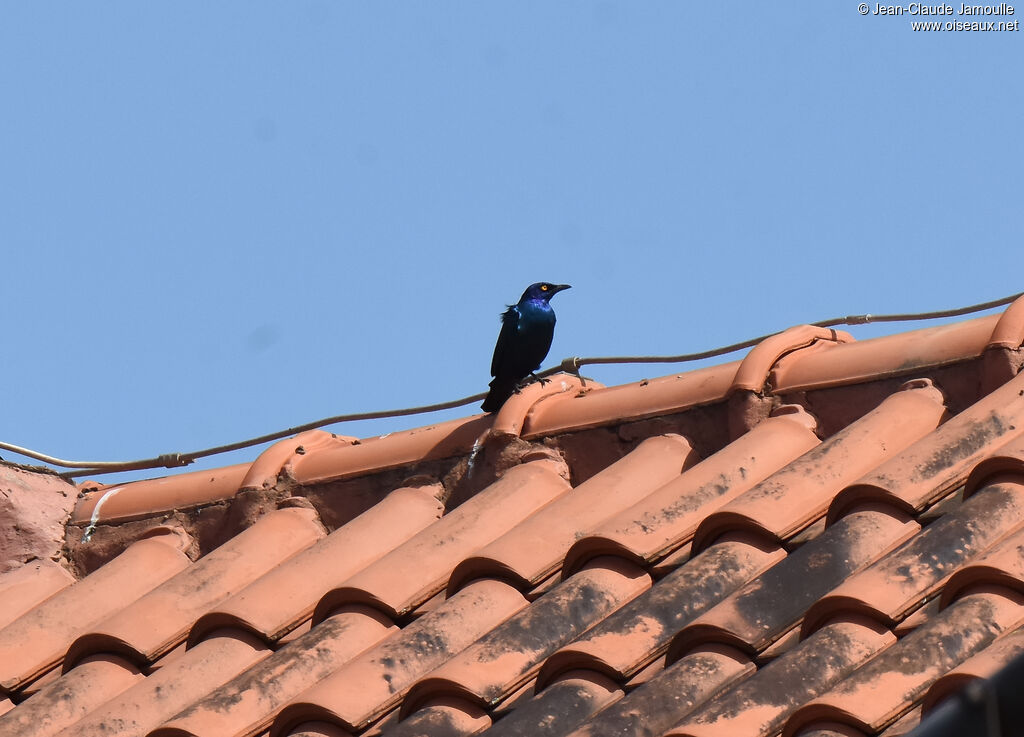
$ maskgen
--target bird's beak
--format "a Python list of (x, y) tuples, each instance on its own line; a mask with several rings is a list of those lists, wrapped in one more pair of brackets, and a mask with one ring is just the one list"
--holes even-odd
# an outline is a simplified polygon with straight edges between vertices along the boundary
[(552, 295), (558, 292), (572, 288), (571, 285), (565, 284), (561, 284), (559, 285), (553, 285), (552, 290)]

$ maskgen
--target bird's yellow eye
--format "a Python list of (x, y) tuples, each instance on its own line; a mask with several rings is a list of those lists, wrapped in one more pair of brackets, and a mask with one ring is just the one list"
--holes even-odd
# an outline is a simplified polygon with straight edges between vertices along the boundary
[(547, 291), (549, 290), (549, 286), (546, 284), (542, 285), (541, 285), (540, 289), (543, 291)]

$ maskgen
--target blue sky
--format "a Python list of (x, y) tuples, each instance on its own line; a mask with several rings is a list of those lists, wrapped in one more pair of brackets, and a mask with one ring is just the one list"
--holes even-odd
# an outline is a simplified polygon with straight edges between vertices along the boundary
[[(306, 1), (283, 3), (6, 3), (0, 25), (0, 138), (0, 240), (3, 244), (4, 375), (0, 439), (70, 459), (125, 460), (222, 444), (332, 415), (440, 402), (485, 390), (500, 311), (534, 280), (569, 282), (575, 287), (554, 300), (559, 322), (548, 366), (569, 355), (674, 354), (703, 350), (798, 324), (851, 313), (915, 312), (971, 304), (1022, 291), (1022, 33), (913, 32), (910, 17), (860, 16), (856, 2), (712, 3), (655, 2), (363, 3)], [(668, 366), (599, 367), (587, 373), (608, 385), (671, 372)], [(438, 415), (331, 427), (361, 437), (432, 422)], [(193, 469), (254, 459), (256, 449), (209, 460)], [(916, 327), (851, 328), (857, 338)]]

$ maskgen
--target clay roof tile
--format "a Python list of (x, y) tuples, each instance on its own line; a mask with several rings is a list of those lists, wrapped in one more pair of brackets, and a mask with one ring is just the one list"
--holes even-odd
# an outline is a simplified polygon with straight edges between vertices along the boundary
[(665, 652), (672, 638), (682, 627), (746, 582), (785, 558), (785, 553), (780, 547), (753, 540), (736, 539), (717, 542), (689, 563), (661, 580), (649, 591), (627, 604), (574, 642), (548, 657), (537, 678), (541, 688), (563, 672), (579, 668), (594, 670), (624, 680)]
[(359, 655), (401, 630), (384, 615), (369, 607), (353, 606), (342, 609), (314, 628), (219, 687), (214, 688), (151, 733), (152, 737), (232, 737), (262, 733), (287, 703), (309, 689)]
[(1016, 446), (1011, 441), (1024, 433), (1024, 373), (950, 419), (934, 432), (930, 433), (837, 495), (828, 513), (829, 522), (859, 504), (880, 501), (903, 509), (910, 513), (918, 512), (965, 481), (970, 471), (1003, 443), (1010, 453)]
[(399, 488), (387, 495), (381, 502), (311, 546), (284, 561), (198, 619), (192, 628), (190, 640), (195, 643), (208, 632), (223, 626), (242, 627), (275, 641), (310, 617), (317, 602), (331, 589), (340, 586), (354, 574), (403, 543), (440, 518), (445, 506), (436, 498), (437, 484), (424, 487)]
[(827, 693), (802, 705), (787, 723), (783, 735), (789, 736), (812, 721), (835, 721), (849, 724), (869, 734), (879, 732), (912, 708), (933, 681), (951, 668), (984, 648), (1000, 634), (1024, 621), (1024, 597), (1007, 591), (967, 595), (883, 652)]
[(65, 670), (86, 655), (97, 652), (119, 653), (141, 663), (156, 659), (184, 640), (192, 624), (212, 606), (269, 571), (276, 565), (314, 543), (325, 534), (313, 510), (299, 507), (280, 509), (266, 514), (253, 525), (187, 568), (105, 620), (91, 627), (71, 644), (65, 657)]
[(544, 507), (471, 556), (467, 557), (455, 568), (448, 585), (449, 595), (474, 578), (491, 576), (514, 582), (527, 590), (559, 567), (562, 557), (576, 539), (612, 514), (625, 508), (667, 482), (678, 477), (681, 472), (698, 461), (699, 457), (685, 438), (677, 435), (650, 437), (626, 456)]
[(1024, 484), (998, 484), (986, 487), (953, 512), (943, 516), (898, 548), (867, 568), (854, 574), (808, 609), (804, 617), (803, 630), (806, 635), (830, 619), (852, 612), (874, 617), (881, 622), (892, 625), (922, 604), (958, 569), (1008, 534), (1024, 527)]
[(713, 645), (694, 652), (679, 660), (608, 708), (571, 733), (571, 737), (604, 737), (609, 734), (624, 737), (643, 737), (663, 733), (717, 693), (728, 692), (730, 688), (756, 673), (756, 666), (743, 654), (729, 647)]
[(725, 531), (732, 529), (753, 530), (781, 541), (825, 515), (836, 492), (881, 462), (935, 429), (946, 411), (941, 396), (929, 382), (918, 385), (914, 383), (888, 397), (877, 408), (759, 484), (704, 519), (694, 535), (694, 549), (700, 550)]
[(668, 653), (670, 663), (698, 644), (710, 641), (731, 645), (755, 657), (799, 623), (808, 607), (841, 583), (854, 572), (875, 561), (890, 549), (912, 537), (921, 528), (917, 523), (878, 512), (865, 511), (848, 517), (776, 564), (687, 625), (675, 637)]
[(511, 468), (501, 479), (400, 546), (349, 578), (345, 584), (329, 592), (321, 599), (314, 613), (314, 622), (319, 621), (333, 609), (346, 603), (368, 603), (394, 616), (403, 615), (444, 588), (454, 567), (463, 559), (508, 531), (541, 507), (569, 491), (570, 487), (560, 474), (560, 468), (550, 460), (536, 460)]
[(835, 346), (830, 350), (817, 352), (812, 355), (794, 357), (793, 361), (782, 361), (775, 369), (772, 383), (776, 392), (786, 393), (861, 382), (886, 377), (910, 377), (922, 374), (925, 369), (946, 365), (956, 361), (980, 356), (989, 343), (999, 319), (998, 314), (972, 320), (934, 327)]
[(0, 575), (0, 630), (23, 614), (73, 583), (75, 579), (66, 569), (54, 562), (37, 560), (19, 568)]
[(422, 703), (443, 696), (457, 696), (460, 700), (490, 708), (507, 696), (533, 675), (547, 656), (650, 587), (650, 578), (642, 569), (620, 560), (600, 558), (586, 569), (567, 579), (412, 686), (402, 705), (402, 715), (411, 714)]
[(953, 690), (1000, 667), (1024, 646), (1024, 375), (1024, 299), (1000, 314), (858, 342), (838, 331), (801, 325), (764, 340), (740, 360), (609, 388), (567, 373), (521, 390), (495, 415), (474, 415), (362, 440), (315, 429), (272, 445), (250, 463), (115, 485), (84, 484), (66, 531), (60, 566), (36, 560), (0, 578), (0, 734), (55, 735), (126, 734), (167, 737), (539, 735), (813, 735), (817, 737), (895, 737), (906, 733)]
[(863, 623), (844, 622), (823, 628), (791, 650), (723, 693), (717, 693), (681, 722), (665, 732), (666, 737), (717, 737), (724, 734), (769, 736), (776, 733), (790, 715), (803, 704), (844, 680), (893, 641), (893, 635), (882, 628)]
[(619, 386), (596, 389), (573, 401), (548, 402), (541, 404), (533, 410), (523, 432), (525, 438), (538, 437), (619, 423), (624, 420), (633, 420), (673, 413), (688, 408), (720, 401), (729, 395), (739, 362), (733, 362), (682, 373)]
[(930, 686), (922, 701), (922, 711), (926, 715), (938, 706), (941, 702), (957, 693), (970, 683), (982, 679), (989, 679), (1020, 655), (1024, 654), (1024, 630), (1019, 629), (1011, 633), (1000, 636), (990, 645), (949, 671)]
[(597, 673), (585, 671), (570, 671), (539, 694), (518, 706), (484, 733), (489, 737), (544, 737), (548, 735), (563, 735), (592, 715), (621, 698), (622, 692), (617, 683)]
[(46, 686), (20, 705), (18, 709), (0, 719), (0, 733), (30, 737), (41, 737), (54, 734), (73, 725), (97, 707), (122, 693), (136, 683), (145, 680), (145, 674), (132, 663), (119, 656), (107, 654), (100, 654), (86, 658), (72, 670)]
[(491, 716), (484, 708), (455, 699), (450, 703), (444, 698), (432, 702), (428, 707), (418, 710), (413, 717), (385, 728), (380, 737), (421, 737), (426, 734), (432, 737), (462, 737), (481, 733), (493, 723)]
[(687, 541), (707, 514), (749, 489), (818, 444), (812, 417), (798, 407), (791, 411), (790, 404), (721, 450), (607, 519), (576, 541), (566, 555), (563, 570), (568, 574), (578, 569), (590, 558), (603, 554), (618, 555), (638, 562), (649, 563), (664, 556)]
[(274, 721), (270, 734), (274, 737), (283, 737), (295, 726), (307, 721), (325, 721), (349, 730), (359, 730), (399, 702), (409, 687), (418, 679), (465, 648), (527, 605), (527, 601), (512, 587), (494, 580), (485, 579), (474, 582), (446, 601), (442, 606), (396, 632), (375, 647), (359, 656), (308, 689), (285, 707)]
[(119, 556), (86, 578), (62, 590), (0, 630), (0, 687), (10, 690), (20, 687), (59, 663), (71, 641), (94, 625), (142, 596), (189, 565), (190, 561), (182, 550), (187, 543), (177, 531), (168, 530), (135, 542)]
[(59, 737), (132, 737), (148, 732), (202, 696), (253, 665), (268, 655), (269, 651), (262, 642), (248, 633), (223, 631), (219, 636), (209, 638), (186, 652), (171, 664), (134, 683), (127, 689), (90, 712), (83, 718), (58, 733)]

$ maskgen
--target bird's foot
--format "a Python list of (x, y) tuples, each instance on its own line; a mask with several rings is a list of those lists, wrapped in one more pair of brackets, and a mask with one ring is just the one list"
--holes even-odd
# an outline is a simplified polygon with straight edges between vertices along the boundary
[(534, 383), (540, 383), (542, 386), (548, 383), (550, 383), (551, 379), (540, 377), (533, 373), (532, 373), (527, 377), (526, 377), (514, 385), (513, 390), (513, 394), (519, 394), (526, 387)]

